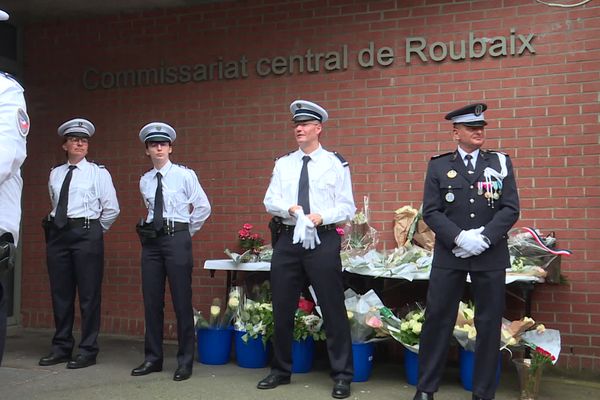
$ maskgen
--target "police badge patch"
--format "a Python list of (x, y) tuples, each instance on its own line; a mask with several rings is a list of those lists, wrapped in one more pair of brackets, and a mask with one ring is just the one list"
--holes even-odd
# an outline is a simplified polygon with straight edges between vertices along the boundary
[(24, 109), (20, 108), (19, 108), (17, 112), (17, 126), (19, 133), (23, 136), (21, 137), (25, 137), (28, 135), (30, 127), (30, 120), (28, 115)]

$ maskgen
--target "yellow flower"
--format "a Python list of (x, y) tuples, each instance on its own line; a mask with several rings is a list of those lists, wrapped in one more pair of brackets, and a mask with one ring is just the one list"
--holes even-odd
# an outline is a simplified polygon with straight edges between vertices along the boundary
[(422, 323), (418, 322), (417, 322), (413, 327), (412, 329), (415, 334), (420, 334), (422, 329)]
[(240, 302), (238, 297), (232, 297), (229, 299), (228, 306), (231, 308), (236, 308), (238, 307)]
[(347, 318), (350, 320), (354, 318), (354, 315), (352, 311), (347, 311)]
[(216, 317), (220, 314), (220, 306), (214, 305), (210, 307), (210, 310), (211, 316)]
[(536, 328), (537, 333), (540, 333), (544, 332), (546, 328), (545, 327), (543, 324), (539, 324)]

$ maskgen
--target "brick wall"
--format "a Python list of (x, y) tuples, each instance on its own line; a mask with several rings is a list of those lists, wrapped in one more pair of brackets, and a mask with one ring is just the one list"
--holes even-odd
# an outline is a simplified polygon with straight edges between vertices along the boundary
[[(600, 370), (600, 231), (599, 103), (600, 80), (600, 5), (595, 2), (571, 9), (550, 7), (531, 1), (361, 1), (355, 0), (303, 1), (266, 0), (216, 4), (193, 8), (124, 14), (87, 20), (43, 22), (25, 28), (25, 81), (32, 125), (25, 168), (22, 324), (31, 327), (52, 327), (53, 321), (40, 220), (50, 210), (46, 184), (50, 167), (64, 160), (55, 128), (70, 117), (85, 116), (97, 125), (88, 158), (107, 164), (117, 188), (122, 213), (106, 238), (106, 262), (103, 296), (103, 332), (137, 335), (144, 333), (139, 261), (140, 246), (133, 228), (144, 212), (138, 189), (139, 176), (151, 166), (137, 137), (140, 127), (152, 120), (165, 120), (178, 130), (173, 159), (196, 170), (213, 206), (213, 215), (194, 239), (196, 267), (193, 274), (194, 305), (205, 310), (212, 297), (223, 293), (224, 273), (212, 278), (201, 267), (205, 259), (222, 258), (224, 247), (235, 247), (237, 230), (243, 222), (253, 223), (267, 237), (267, 219), (262, 202), (275, 157), (295, 148), (287, 105), (296, 98), (314, 99), (329, 110), (331, 121), (326, 124), (323, 144), (342, 153), (350, 162), (357, 204), (361, 208), (364, 194), (370, 196), (372, 224), (382, 235), (381, 247), (393, 248), (393, 211), (403, 205), (420, 206), (426, 163), (432, 154), (453, 150), (449, 125), (443, 119), (444, 113), (469, 102), (484, 100), (488, 105), (487, 147), (502, 149), (510, 154), (516, 168), (523, 214), (518, 224), (555, 232), (561, 246), (575, 252), (561, 264), (570, 283), (560, 286), (540, 285), (535, 289), (533, 317), (562, 332), (563, 348), (559, 364), (566, 368)], [(247, 77), (151, 86), (85, 90), (82, 81), (85, 69), (113, 72), (173, 65), (191, 65), (238, 60), (247, 57)], [(457, 61), (424, 62), (414, 55), (408, 64), (405, 60), (405, 37), (424, 36), (429, 43), (468, 40), (470, 31), (477, 37), (510, 36), (512, 27), (517, 35), (534, 33), (535, 53)], [(340, 70), (259, 76), (253, 68), (258, 59), (312, 52), (339, 52), (347, 44), (348, 67)], [(375, 49), (390, 47), (396, 55), (391, 65), (362, 68), (356, 62), (358, 52), (371, 42)], [(174, 314), (167, 298), (166, 333), (174, 335)]]

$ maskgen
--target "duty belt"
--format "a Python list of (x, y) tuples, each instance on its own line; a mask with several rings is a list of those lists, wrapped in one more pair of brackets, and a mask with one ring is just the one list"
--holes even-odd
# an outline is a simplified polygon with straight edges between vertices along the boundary
[[(90, 219), (85, 217), (82, 217), (78, 218), (69, 218), (67, 219), (67, 223), (64, 228), (68, 227), (70, 229), (78, 228), (82, 228), (89, 229), (91, 225), (99, 222), (99, 220), (97, 219)], [(54, 217), (50, 217), (49, 220), (50, 222), (54, 222)]]
[[(318, 233), (319, 232), (324, 232), (334, 230), (337, 228), (336, 224), (328, 224), (326, 225), (320, 225), (316, 227)], [(287, 225), (283, 224), (281, 227), (282, 231), (290, 233), (294, 233), (295, 225)]]

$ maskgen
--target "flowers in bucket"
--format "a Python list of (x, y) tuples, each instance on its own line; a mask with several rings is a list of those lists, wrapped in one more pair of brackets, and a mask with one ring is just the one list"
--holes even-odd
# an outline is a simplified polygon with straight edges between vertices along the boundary
[(215, 329), (225, 328), (231, 325), (232, 321), (239, 312), (242, 295), (242, 287), (231, 287), (228, 297), (227, 306), (223, 309), (220, 298), (214, 298), (211, 304), (209, 316), (208, 320), (203, 316), (202, 312), (194, 309), (194, 316), (195, 328), (200, 329), (206, 328)]
[(468, 351), (475, 351), (475, 345), (477, 332), (475, 326), (474, 320), (475, 312), (475, 306), (471, 303), (468, 304), (461, 301), (459, 307), (453, 333), (454, 336), (463, 348)]
[(325, 332), (322, 328), (323, 322), (322, 318), (315, 314), (313, 312), (315, 304), (305, 298), (301, 297), (295, 314), (293, 334), (293, 339), (299, 341), (304, 340), (311, 336), (315, 340), (325, 340), (326, 336)]
[(253, 287), (252, 292), (257, 300), (253, 300), (246, 298), (243, 300), (238, 312), (235, 316), (234, 321), (234, 326), (237, 331), (245, 332), (241, 339), (245, 342), (250, 338), (256, 339), (261, 337), (264, 345), (266, 345), (267, 341), (272, 337), (274, 328), (272, 304), (270, 300), (270, 286), (268, 281), (264, 281), (262, 285)]
[(373, 318), (379, 309), (385, 306), (374, 291), (370, 290), (366, 293), (362, 295), (358, 294), (351, 289), (345, 290), (345, 304), (349, 321), (352, 340), (353, 343), (359, 343), (368, 342), (376, 336), (376, 330), (373, 326), (380, 325)]

